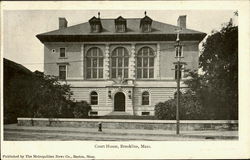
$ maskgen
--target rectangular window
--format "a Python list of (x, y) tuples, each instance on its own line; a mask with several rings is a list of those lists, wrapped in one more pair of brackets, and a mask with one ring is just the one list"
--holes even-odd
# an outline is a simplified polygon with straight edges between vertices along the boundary
[(112, 67), (116, 67), (116, 59), (118, 58), (112, 58)]
[(118, 58), (118, 67), (122, 67), (123, 66), (122, 63), (123, 58)]
[(97, 58), (93, 58), (93, 62), (92, 66), (95, 67), (97, 67)]
[(149, 58), (149, 67), (154, 67), (154, 58), (152, 57), (153, 58)]
[(124, 58), (124, 67), (128, 67), (129, 59), (128, 58)]
[(143, 67), (148, 67), (148, 58), (143, 58)]
[(128, 69), (124, 69), (124, 78), (128, 78)]
[(150, 112), (142, 112), (142, 116), (146, 116), (150, 115)]
[(112, 78), (116, 78), (116, 69), (112, 69)]
[(92, 24), (91, 27), (91, 31), (94, 32), (100, 32), (101, 27), (100, 26), (99, 24)]
[(97, 78), (97, 69), (93, 69), (93, 77), (91, 78)]
[[(175, 65), (175, 79), (177, 80), (178, 69), (178, 65)], [(180, 65), (180, 69), (179, 74), (180, 79), (182, 79), (182, 71), (183, 65)]]
[(143, 69), (143, 78), (148, 78), (148, 69)]
[(103, 67), (103, 58), (99, 58), (99, 67)]
[(154, 78), (154, 69), (149, 69), (149, 78)]
[(103, 78), (103, 69), (99, 69), (99, 78)]
[(59, 79), (62, 80), (66, 80), (66, 65), (60, 65), (59, 68)]
[(142, 67), (142, 58), (137, 58), (137, 67)]
[(91, 69), (89, 69), (91, 68), (87, 69), (87, 77), (90, 78), (91, 78)]
[(66, 52), (65, 48), (60, 48), (60, 57), (64, 58), (65, 56), (66, 58)]
[(91, 111), (90, 114), (90, 116), (97, 116), (98, 114), (98, 112), (96, 111)]
[(116, 27), (116, 31), (119, 32), (125, 32), (125, 25), (123, 24), (117, 24)]
[(142, 29), (144, 33), (145, 32), (150, 32), (151, 31), (150, 24), (144, 24)]
[(118, 69), (118, 76), (121, 76), (122, 78), (122, 73), (123, 69)]
[(91, 60), (92, 59), (88, 58), (87, 63), (87, 67), (91, 67)]
[(137, 78), (142, 78), (141, 74), (142, 76), (142, 70), (141, 69), (137, 69)]

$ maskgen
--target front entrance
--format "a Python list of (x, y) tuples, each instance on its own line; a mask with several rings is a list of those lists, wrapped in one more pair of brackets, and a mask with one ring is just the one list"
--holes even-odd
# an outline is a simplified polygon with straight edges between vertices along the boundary
[(114, 111), (125, 111), (125, 97), (124, 93), (120, 92), (119, 92), (115, 94), (114, 99)]

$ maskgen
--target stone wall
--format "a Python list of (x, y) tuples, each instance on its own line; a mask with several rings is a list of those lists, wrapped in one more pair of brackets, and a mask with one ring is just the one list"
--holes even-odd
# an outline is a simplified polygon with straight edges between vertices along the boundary
[[(18, 125), (21, 126), (40, 126), (63, 127), (72, 127), (93, 128), (97, 128), (99, 122), (103, 122), (102, 123), (104, 129), (135, 129), (156, 130), (175, 130), (176, 128), (176, 121), (172, 120), (131, 120), (109, 119), (65, 119), (61, 118), (59, 119), (37, 118), (18, 118)], [(180, 121), (180, 130), (186, 131), (201, 130), (238, 130), (238, 121), (234, 120), (182, 120), (184, 121)]]

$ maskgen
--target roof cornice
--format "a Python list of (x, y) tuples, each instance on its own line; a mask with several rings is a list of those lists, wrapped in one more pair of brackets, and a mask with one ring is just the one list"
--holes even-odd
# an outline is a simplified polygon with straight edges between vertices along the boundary
[[(176, 34), (145, 34), (141, 33), (143, 34), (121, 34), (113, 35), (115, 34), (109, 35), (96, 34), (90, 35), (45, 35), (41, 34), (36, 36), (40, 41), (44, 43), (45, 42), (103, 42), (107, 41), (112, 42), (119, 41), (123, 42), (142, 41), (175, 41), (176, 39)], [(202, 41), (206, 35), (205, 33), (198, 33), (194, 34), (180, 34), (180, 39), (184, 41), (189, 41), (193, 40), (198, 41)]]

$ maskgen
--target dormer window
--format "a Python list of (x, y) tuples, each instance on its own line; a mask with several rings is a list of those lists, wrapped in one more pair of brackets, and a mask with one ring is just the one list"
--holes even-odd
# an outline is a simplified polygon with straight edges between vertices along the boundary
[(91, 27), (91, 32), (97, 33), (95, 32), (100, 32), (100, 25), (98, 24), (92, 24)]
[(145, 17), (141, 19), (140, 24), (140, 28), (142, 32), (151, 32), (152, 19), (146, 15), (146, 11), (145, 13)]
[(95, 17), (95, 16), (90, 19), (89, 21), (91, 32), (97, 33), (102, 31), (102, 26), (100, 17), (100, 13), (98, 11), (98, 18)]
[(116, 20), (115, 18), (115, 28), (116, 32), (126, 32), (127, 27), (126, 26), (126, 19), (122, 18), (124, 17), (119, 16)]
[(121, 24), (117, 25), (116, 26), (116, 32), (125, 32), (125, 25)]
[(142, 32), (151, 32), (151, 25), (149, 24), (143, 24), (142, 27)]

